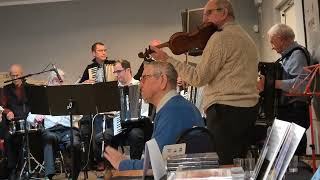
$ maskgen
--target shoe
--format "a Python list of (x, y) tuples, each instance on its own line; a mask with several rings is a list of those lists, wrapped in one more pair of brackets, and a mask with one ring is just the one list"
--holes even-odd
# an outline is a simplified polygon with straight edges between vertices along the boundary
[(105, 170), (105, 166), (104, 162), (99, 162), (101, 163), (98, 163), (97, 167), (97, 171), (104, 171)]
[(52, 180), (53, 175), (49, 175), (44, 178), (46, 180)]

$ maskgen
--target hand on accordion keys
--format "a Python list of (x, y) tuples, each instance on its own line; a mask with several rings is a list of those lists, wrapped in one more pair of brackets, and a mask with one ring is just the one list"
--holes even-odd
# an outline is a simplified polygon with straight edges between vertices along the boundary
[(93, 80), (87, 79), (89, 80), (86, 80), (82, 83), (85, 84), (94, 84), (95, 82), (95, 80)]
[(2, 120), (2, 114), (4, 110), (1, 105), (0, 108), (0, 123)]
[(11, 121), (14, 120), (15, 116), (13, 112), (11, 111), (9, 112), (8, 112), (6, 116), (7, 120)]
[(115, 136), (122, 132), (121, 121), (120, 114), (118, 113), (114, 116), (113, 121), (113, 135)]
[(265, 77), (264, 75), (259, 74), (257, 81), (257, 89), (259, 92), (259, 93), (263, 91), (264, 91)]
[(43, 115), (36, 115), (34, 119), (35, 123), (38, 124), (42, 123), (45, 118), (45, 116)]

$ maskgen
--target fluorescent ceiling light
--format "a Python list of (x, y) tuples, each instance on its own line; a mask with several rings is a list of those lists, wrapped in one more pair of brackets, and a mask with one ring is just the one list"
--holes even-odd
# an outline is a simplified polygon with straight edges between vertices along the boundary
[(0, 6), (7, 6), (22, 5), (28, 4), (43, 3), (58, 2), (71, 1), (73, 0), (0, 0)]

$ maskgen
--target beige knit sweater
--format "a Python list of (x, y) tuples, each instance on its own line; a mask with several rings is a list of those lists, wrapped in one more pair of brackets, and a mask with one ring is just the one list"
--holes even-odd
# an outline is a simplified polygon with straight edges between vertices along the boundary
[(256, 88), (258, 61), (258, 53), (256, 45), (248, 34), (242, 29), (240, 25), (234, 22), (228, 22), (222, 27), (222, 31), (214, 33), (210, 38), (205, 48), (202, 56), (202, 60), (198, 63), (196, 67), (193, 67), (170, 57), (168, 60), (176, 69), (179, 75), (184, 80), (193, 86), (199, 87), (204, 86), (203, 99), (203, 108), (206, 113), (207, 108), (214, 104), (222, 104), (239, 107), (251, 107), (257, 104), (259, 95)]

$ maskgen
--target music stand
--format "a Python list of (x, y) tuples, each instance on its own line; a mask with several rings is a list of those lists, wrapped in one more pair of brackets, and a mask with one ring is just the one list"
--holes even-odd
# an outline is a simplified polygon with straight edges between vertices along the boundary
[[(115, 111), (120, 109), (120, 94), (118, 88), (117, 81), (111, 81), (113, 82), (108, 82), (93, 84), (70, 85), (52, 86), (31, 86), (30, 100), (31, 112), (35, 114), (54, 115), (70, 115), (70, 129), (71, 153), (72, 165), (74, 165), (73, 148), (73, 134), (72, 127), (73, 115), (87, 115), (95, 113)], [(72, 178), (74, 174), (72, 170), (71, 172)]]
[(72, 102), (72, 115), (86, 115), (91, 114), (96, 112), (95, 103), (93, 96), (93, 85), (83, 84), (85, 85), (72, 85), (50, 86), (32, 86), (31, 89), (30, 98), (31, 112), (35, 114), (52, 115), (66, 115), (70, 114), (70, 102)]
[[(73, 168), (75, 162), (74, 155), (74, 150), (73, 145), (74, 143), (72, 126), (73, 122), (73, 115), (82, 115), (91, 114), (97, 111), (96, 110), (94, 100), (92, 93), (93, 85), (63, 85), (59, 86), (32, 86), (31, 89), (30, 98), (31, 112), (35, 114), (58, 115), (70, 115), (70, 132), (71, 154), (71, 158), (72, 166)], [(71, 167), (71, 177), (74, 177), (74, 171)]]
[[(117, 81), (113, 81), (109, 82), (105, 82), (99, 83), (94, 84), (94, 89), (95, 101), (98, 114), (99, 113), (104, 113), (114, 111), (119, 111), (120, 109), (120, 94)], [(102, 134), (104, 134), (106, 129), (106, 114), (103, 114)], [(105, 144), (105, 140), (103, 139), (101, 146), (101, 157), (103, 157), (104, 148)]]
[(120, 111), (120, 94), (119, 90), (118, 83), (117, 81), (113, 81), (109, 82), (97, 83), (92, 86), (94, 86), (93, 91), (94, 98), (98, 114), (99, 113), (115, 111)]

